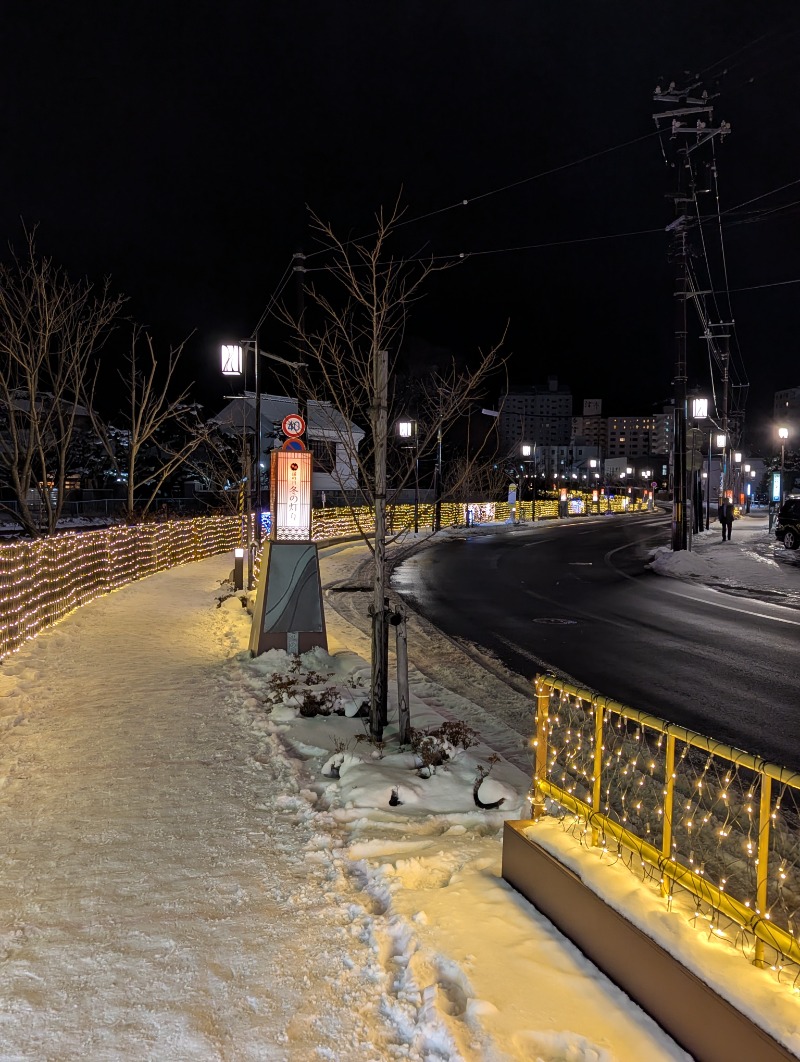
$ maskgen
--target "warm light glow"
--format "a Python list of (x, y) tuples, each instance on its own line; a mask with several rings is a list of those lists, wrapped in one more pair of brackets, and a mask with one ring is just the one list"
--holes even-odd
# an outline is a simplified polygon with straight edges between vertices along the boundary
[(223, 344), (221, 347), (221, 370), (224, 375), (242, 375), (242, 349), (241, 345), (235, 344)]
[(276, 526), (276, 536), (278, 540), (306, 541), (310, 539), (311, 523), (312, 454), (306, 450), (285, 449), (273, 451), (272, 459), (274, 464)]
[(788, 438), (789, 433), (788, 428), (784, 427), (778, 427), (778, 435), (780, 439), (785, 440)]
[(708, 416), (708, 398), (694, 398), (692, 401), (692, 417), (695, 419), (702, 419)]
[(242, 539), (242, 520), (228, 516), (132, 525), (119, 525), (94, 531), (66, 533), (32, 542), (21, 540), (0, 545), (0, 583), (4, 587), (0, 598), (0, 658), (15, 651), (27, 641), (80, 606), (99, 596), (158, 571), (233, 549)]
[(240, 559), (244, 558), (245, 552), (244, 548), (240, 547), (234, 548), (234, 554), (235, 558)]
[(409, 420), (402, 420), (397, 423), (397, 433), (400, 438), (411, 438), (413, 433), (413, 422)]

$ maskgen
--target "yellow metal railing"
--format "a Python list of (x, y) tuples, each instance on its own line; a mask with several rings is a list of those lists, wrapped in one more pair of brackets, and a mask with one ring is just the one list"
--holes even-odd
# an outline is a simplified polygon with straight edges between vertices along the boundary
[(777, 964), (800, 963), (800, 774), (546, 674), (535, 678), (537, 717), (532, 817), (541, 820), (548, 798), (574, 814), (595, 847), (607, 848), (609, 838), (653, 869), (665, 897), (678, 885), (711, 910), (713, 917), (721, 915), (752, 936), (754, 964), (766, 966), (766, 947), (772, 949)]

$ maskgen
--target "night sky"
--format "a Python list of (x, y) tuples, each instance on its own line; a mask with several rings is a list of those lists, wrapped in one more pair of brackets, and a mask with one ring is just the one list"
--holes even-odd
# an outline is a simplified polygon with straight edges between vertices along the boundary
[[(608, 151), (654, 131), (652, 93), (658, 79), (682, 81), (684, 71), (703, 73), (711, 90), (722, 73), (714, 119), (731, 121), (733, 132), (717, 150), (722, 210), (765, 196), (725, 218), (725, 252), (743, 374), (751, 381), (747, 423), (752, 438), (770, 414), (774, 389), (800, 384), (796, 314), (800, 283), (741, 290), (800, 278), (800, 185), (764, 195), (800, 177), (800, 10), (795, 2), (723, 0), (653, 4), (640, 1), (440, 0), (312, 2), (44, 3), (5, 1), (2, 8), (3, 163), (0, 169), (0, 226), (3, 243), (20, 242), (21, 223), (39, 224), (38, 245), (74, 274), (111, 275), (114, 287), (131, 297), (127, 310), (165, 346), (194, 333), (187, 346), (187, 368), (207, 406), (216, 408), (226, 387), (218, 372), (218, 343), (250, 335), (296, 250), (317, 247), (308, 226), (308, 205), (345, 234), (367, 234), (376, 209), (402, 193), (410, 222), (398, 235), (398, 253), (471, 254), (462, 266), (437, 277), (409, 323), (409, 341), (467, 354), (498, 341), (506, 326), (512, 381), (525, 386), (557, 373), (577, 398), (602, 397), (606, 413), (646, 413), (670, 396), (674, 360), (672, 270), (667, 258), (673, 172), (666, 167), (657, 137)], [(689, 384), (707, 382), (706, 351), (690, 313)], [(268, 320), (261, 333), (266, 348), (279, 346), (281, 331)], [(614, 239), (588, 239), (642, 230), (657, 231)]]

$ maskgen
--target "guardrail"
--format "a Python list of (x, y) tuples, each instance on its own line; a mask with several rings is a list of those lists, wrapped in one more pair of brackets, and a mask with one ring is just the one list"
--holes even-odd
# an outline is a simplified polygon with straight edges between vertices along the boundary
[(548, 798), (567, 810), (584, 843), (637, 859), (637, 870), (647, 870), (670, 905), (677, 886), (694, 899), (697, 916), (707, 918), (710, 932), (738, 943), (758, 967), (771, 966), (780, 974), (790, 966), (798, 977), (800, 957), (800, 774), (546, 674), (535, 678), (536, 707), (535, 771), (531, 799), (533, 820), (542, 819)]

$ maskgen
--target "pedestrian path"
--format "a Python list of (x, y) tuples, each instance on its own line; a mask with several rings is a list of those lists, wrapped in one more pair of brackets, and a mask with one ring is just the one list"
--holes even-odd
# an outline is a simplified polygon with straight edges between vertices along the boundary
[(232, 660), (246, 646), (214, 598), (227, 563), (218, 557), (161, 573), (91, 603), (2, 662), (0, 670), (0, 834), (4, 838), (0, 868), (0, 1058), (19, 1060), (132, 1060), (378, 1058), (364, 988), (348, 984), (348, 970), (367, 947), (351, 935), (330, 895), (345, 885), (328, 880), (325, 866), (307, 856), (314, 846), (298, 769), (265, 740), (255, 743), (238, 696), (227, 702)]

